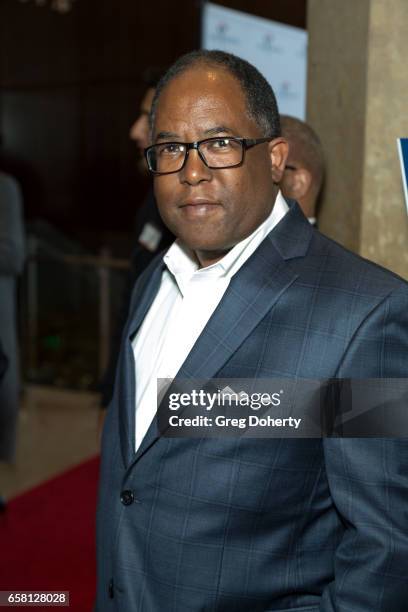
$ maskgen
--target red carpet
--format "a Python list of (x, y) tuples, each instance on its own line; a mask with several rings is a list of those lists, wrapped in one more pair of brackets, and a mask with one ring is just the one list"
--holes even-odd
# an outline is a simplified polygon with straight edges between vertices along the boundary
[[(27, 492), (11, 500), (5, 514), (0, 515), (0, 590), (57, 590), (70, 592), (70, 610), (77, 612), (91, 612), (93, 604), (95, 591), (95, 513), (99, 459), (96, 457), (83, 463)], [(31, 607), (38, 610), (43, 608)]]

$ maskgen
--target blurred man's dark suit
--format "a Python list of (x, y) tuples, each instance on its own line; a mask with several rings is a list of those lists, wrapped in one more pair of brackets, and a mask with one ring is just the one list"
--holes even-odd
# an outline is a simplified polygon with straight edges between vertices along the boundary
[(3, 377), (3, 376), (7, 369), (8, 364), (8, 360), (7, 357), (3, 351), (3, 348), (0, 339), (0, 384)]
[[(130, 315), (124, 335), (113, 401), (104, 428), (98, 522), (98, 576), (97, 611), (144, 612), (246, 612), (289, 610), (307, 612), (402, 612), (407, 610), (408, 525), (408, 446), (405, 440), (381, 439), (174, 439), (158, 437), (155, 420), (135, 455), (135, 369), (131, 343), (159, 288), (163, 266), (161, 256), (152, 263), (135, 286)], [(408, 285), (398, 277), (354, 255), (314, 230), (293, 202), (289, 211), (232, 279), (226, 293), (178, 373), (181, 378), (322, 378), (407, 377)]]

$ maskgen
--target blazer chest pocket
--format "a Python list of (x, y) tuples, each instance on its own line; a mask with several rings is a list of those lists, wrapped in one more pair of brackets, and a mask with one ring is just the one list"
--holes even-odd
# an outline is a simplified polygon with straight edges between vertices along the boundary
[(201, 439), (193, 462), (188, 463), (192, 473), (192, 493), (193, 497), (210, 502), (219, 503), (234, 507), (238, 510), (246, 510), (254, 512), (273, 512), (276, 519), (281, 515), (286, 520), (299, 511), (299, 491), (303, 491), (303, 496), (308, 494), (305, 484), (306, 476), (311, 483), (315, 480), (315, 474), (308, 474), (309, 470), (314, 472), (317, 466), (307, 465), (307, 458), (316, 456), (316, 449), (303, 449), (304, 443), (309, 446), (316, 445), (316, 441), (302, 440), (248, 439)]

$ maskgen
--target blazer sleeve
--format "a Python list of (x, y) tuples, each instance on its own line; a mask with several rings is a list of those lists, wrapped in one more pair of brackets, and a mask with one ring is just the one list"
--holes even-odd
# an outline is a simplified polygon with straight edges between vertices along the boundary
[[(327, 438), (323, 441), (327, 476), (333, 501), (344, 526), (344, 534), (335, 551), (334, 570), (335, 579), (324, 591), (321, 603), (321, 612), (405, 612), (408, 605), (408, 440), (401, 438)], [(355, 334), (349, 346), (338, 374), (342, 378), (407, 378), (408, 358), (408, 292), (404, 286), (385, 299), (370, 313)]]

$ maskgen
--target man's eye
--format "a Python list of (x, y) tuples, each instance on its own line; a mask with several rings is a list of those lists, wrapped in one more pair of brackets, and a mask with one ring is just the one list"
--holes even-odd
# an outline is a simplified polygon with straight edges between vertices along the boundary
[(167, 156), (176, 155), (184, 152), (184, 145), (182, 145), (175, 143), (169, 143), (171, 144), (164, 145), (159, 149), (160, 155), (165, 155)]
[(212, 142), (212, 147), (218, 149), (223, 149), (228, 148), (232, 145), (230, 145), (230, 140), (228, 139), (222, 138), (224, 139), (218, 139)]

